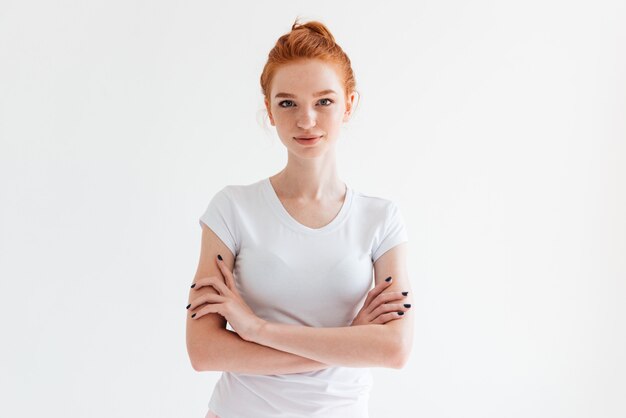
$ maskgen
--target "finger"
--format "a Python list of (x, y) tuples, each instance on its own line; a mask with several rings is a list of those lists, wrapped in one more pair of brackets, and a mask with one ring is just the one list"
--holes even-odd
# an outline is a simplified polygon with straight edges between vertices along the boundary
[(230, 291), (222, 279), (216, 276), (212, 276), (208, 277), (204, 277), (196, 280), (196, 284), (194, 288), (196, 290), (207, 286), (211, 286), (217, 290), (221, 295), (229, 295)]
[[(376, 308), (372, 314), (374, 318), (382, 314), (389, 313), (395, 313), (401, 316), (412, 306), (409, 304), (394, 304), (386, 303), (388, 304), (383, 304)], [(402, 314), (399, 313), (402, 312)]]
[(218, 253), (217, 260), (217, 264), (224, 277), (226, 285), (232, 290), (236, 292), (237, 289), (236, 289), (233, 275), (229, 268), (228, 268), (223, 260), (219, 254)]
[(190, 305), (189, 310), (193, 310), (202, 305), (208, 303), (221, 303), (226, 302), (227, 298), (218, 294), (212, 293), (207, 293), (198, 297), (191, 301)]
[(378, 307), (385, 303), (406, 298), (399, 290), (398, 292), (386, 292), (381, 294), (374, 300), (369, 308), (371, 313)]
[(226, 318), (223, 314), (222, 311), (224, 304), (222, 303), (212, 303), (204, 306), (195, 313), (191, 315), (192, 320), (193, 319), (197, 319), (211, 313), (217, 313)]
[(394, 311), (394, 312), (387, 313), (379, 316), (377, 319), (377, 321), (379, 320), (384, 324), (394, 320), (398, 320), (399, 319), (404, 318), (404, 315), (400, 315), (399, 313)]
[(365, 302), (364, 301), (364, 306), (368, 307), (367, 311), (371, 311), (371, 309), (369, 309), (369, 305), (371, 302), (373, 300), (386, 288), (394, 281), (390, 275), (388, 278), (382, 281), (377, 285), (369, 292)]
[(209, 282), (206, 280), (212, 278), (216, 278), (220, 279), (220, 277), (216, 276), (205, 276), (207, 277), (202, 277), (197, 279), (194, 282), (191, 287), (192, 289), (197, 290), (203, 286), (207, 286)]

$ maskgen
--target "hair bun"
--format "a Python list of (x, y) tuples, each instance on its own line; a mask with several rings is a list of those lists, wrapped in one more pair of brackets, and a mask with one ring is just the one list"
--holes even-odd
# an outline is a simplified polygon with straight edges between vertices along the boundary
[(336, 43), (334, 37), (326, 26), (322, 23), (318, 21), (310, 21), (303, 24), (298, 23), (298, 19), (296, 17), (296, 21), (292, 24), (292, 31), (297, 30), (308, 29), (318, 34), (327, 39), (332, 43)]
[(350, 97), (352, 93), (356, 92), (356, 83), (350, 60), (345, 52), (336, 42), (334, 37), (326, 26), (318, 21), (310, 21), (303, 24), (298, 22), (299, 17), (296, 17), (290, 31), (280, 36), (272, 49), (268, 52), (268, 57), (259, 80), (263, 96), (266, 103), (273, 103), (270, 96), (272, 80), (278, 68), (286, 64), (294, 62), (300, 62), (304, 59), (317, 59), (333, 66), (343, 86), (344, 94), (346, 99)]

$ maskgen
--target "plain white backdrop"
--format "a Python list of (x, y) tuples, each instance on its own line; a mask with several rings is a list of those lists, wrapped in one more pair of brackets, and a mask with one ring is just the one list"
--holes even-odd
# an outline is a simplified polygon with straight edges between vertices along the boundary
[(2, 417), (116, 417), (203, 418), (219, 372), (194, 372), (185, 350), (185, 304), (198, 260), (201, 230), (198, 220), (212, 195), (226, 184), (248, 184), (281, 170), (287, 154), (264, 114), (259, 78), (269, 50), (297, 17), (325, 22), (352, 60), (361, 101), (351, 122), (345, 126), (338, 146), (340, 177), (356, 189), (397, 201), (407, 222), (416, 327), (412, 359), (403, 370), (375, 368), (370, 417), (481, 418), (626, 417), (626, 216), (626, 4), (622, 1), (525, 1), (311, 2), (23, 1), (0, 1), (0, 384)]

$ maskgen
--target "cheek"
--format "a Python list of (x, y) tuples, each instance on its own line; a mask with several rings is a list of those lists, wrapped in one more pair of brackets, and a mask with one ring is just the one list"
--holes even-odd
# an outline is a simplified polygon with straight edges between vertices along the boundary
[(326, 109), (322, 111), (319, 111), (317, 117), (318, 121), (322, 121), (332, 124), (336, 123), (342, 119), (342, 110), (336, 106), (332, 108)]
[(275, 109), (273, 112), (273, 117), (275, 122), (285, 124), (285, 123), (289, 123), (294, 117), (293, 112), (289, 112), (284, 109)]
[(331, 113), (332, 113), (334, 118), (341, 120), (346, 110), (346, 107), (343, 105), (336, 105), (331, 109)]
[(343, 122), (343, 111), (340, 109), (336, 109), (331, 112), (330, 112), (326, 115), (325, 116), (328, 123), (335, 125), (341, 125)]

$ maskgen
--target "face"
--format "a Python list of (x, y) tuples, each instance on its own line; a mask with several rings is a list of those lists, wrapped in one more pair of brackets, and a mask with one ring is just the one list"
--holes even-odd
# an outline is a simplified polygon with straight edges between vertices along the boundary
[[(270, 104), (266, 98), (265, 103), (271, 124), (276, 127), (279, 137), (290, 153), (305, 158), (316, 158), (334, 146), (340, 133), (341, 124), (347, 122), (351, 113), (355, 95), (353, 93), (346, 99), (343, 85), (334, 66), (319, 60), (308, 59), (303, 61), (283, 65), (274, 74), (270, 95)], [(307, 141), (305, 137), (318, 137)]]

